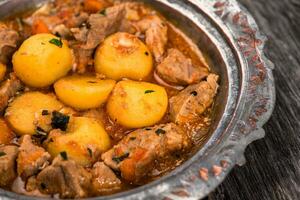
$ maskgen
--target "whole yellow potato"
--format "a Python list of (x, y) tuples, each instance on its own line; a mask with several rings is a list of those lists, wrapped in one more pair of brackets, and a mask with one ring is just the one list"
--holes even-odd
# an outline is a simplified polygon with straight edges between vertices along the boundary
[(12, 62), (13, 64), (13, 68), (17, 76), (26, 84), (33, 87), (44, 87), (49, 86), (61, 77), (65, 76), (72, 67), (73, 60), (72, 51), (68, 46), (67, 42), (62, 40), (55, 36), (51, 34), (38, 34), (32, 36), (23, 42), (21, 46), (18, 50), (13, 56)]
[(4, 78), (6, 73), (6, 66), (4, 64), (0, 63), (0, 80), (1, 82)]
[(160, 86), (153, 84), (144, 82), (128, 81), (121, 81), (117, 83), (108, 101), (107, 106), (107, 111), (110, 117), (117, 122), (122, 125), (129, 128), (138, 128), (153, 125), (161, 120), (165, 113), (167, 109), (168, 105), (168, 97), (166, 92), (164, 88)]
[(53, 130), (49, 135), (47, 140), (44, 145), (45, 145), (48, 152), (54, 157), (63, 152), (69, 158), (84, 166), (89, 166), (98, 159), (100, 155), (111, 147), (110, 139), (109, 136), (101, 125), (96, 119), (83, 117), (72, 117), (68, 125), (66, 132), (63, 132), (59, 130)]
[(135, 80), (143, 80), (151, 73), (153, 64), (153, 60), (150, 51), (146, 45), (135, 36), (131, 34), (119, 32), (107, 38), (97, 50), (95, 56), (95, 69), (97, 73), (103, 74), (110, 78), (115, 80), (119, 80), (123, 78), (129, 78)]
[(55, 93), (61, 101), (67, 105), (80, 110), (95, 108), (99, 107), (101, 104), (105, 103), (115, 84), (115, 80), (102, 80), (95, 77), (89, 76), (83, 76), (75, 75), (67, 77), (61, 79), (54, 84)]
[(63, 106), (54, 96), (45, 94), (38, 92), (28, 92), (16, 98), (11, 102), (6, 110), (5, 117), (8, 123), (13, 130), (20, 136), (28, 134), (32, 135), (36, 133), (38, 119), (43, 115), (43, 111), (51, 112), (55, 110), (60, 110)]

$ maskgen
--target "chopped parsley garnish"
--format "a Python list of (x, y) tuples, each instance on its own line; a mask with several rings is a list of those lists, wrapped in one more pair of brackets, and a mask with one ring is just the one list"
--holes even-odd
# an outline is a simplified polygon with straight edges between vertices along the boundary
[(70, 117), (61, 113), (57, 111), (53, 111), (52, 114), (51, 125), (53, 129), (61, 129), (62, 131), (66, 131), (70, 118)]
[(190, 94), (194, 96), (197, 96), (199, 94), (195, 91), (192, 91)]
[(165, 134), (166, 132), (166, 131), (162, 129), (158, 129), (154, 132), (158, 135)]
[(61, 39), (58, 39), (54, 38), (50, 40), (49, 43), (53, 44), (59, 47), (60, 48), (62, 48), (63, 44)]
[(49, 115), (49, 111), (47, 110), (43, 110), (42, 113), (43, 116), (48, 115)]
[(0, 152), (0, 157), (7, 155), (5, 152)]
[(102, 16), (106, 16), (106, 9), (104, 9), (100, 11), (99, 14), (104, 15)]
[(146, 94), (152, 93), (156, 91), (152, 90), (146, 90), (145, 93)]
[(150, 128), (145, 128), (145, 130), (149, 131), (153, 129)]
[(128, 139), (132, 140), (132, 141), (136, 139), (136, 137), (131, 137)]
[(145, 54), (147, 56), (149, 56), (149, 52), (146, 51)]
[(64, 151), (65, 152), (60, 152), (60, 156), (64, 159), (62, 160), (68, 160), (68, 156), (66, 152)]
[(93, 153), (91, 149), (89, 148), (87, 148), (88, 152), (90, 157), (93, 157)]
[(129, 153), (125, 153), (124, 155), (117, 157), (113, 157), (112, 160), (118, 164), (124, 160), (129, 157)]

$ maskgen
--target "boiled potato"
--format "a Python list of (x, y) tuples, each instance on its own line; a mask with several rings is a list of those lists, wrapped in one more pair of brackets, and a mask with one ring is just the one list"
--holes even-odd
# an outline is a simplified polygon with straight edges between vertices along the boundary
[(107, 150), (111, 147), (110, 140), (109, 136), (101, 125), (96, 119), (83, 117), (72, 117), (69, 123), (68, 128), (65, 133), (59, 130), (55, 130), (51, 132), (45, 144), (47, 151), (54, 157), (58, 155), (64, 151), (68, 158), (69, 158), (84, 166), (88, 166), (95, 162), (103, 152)]
[(61, 79), (55, 83), (54, 87), (56, 94), (61, 101), (65, 103), (65, 104), (74, 108), (82, 110), (86, 109), (97, 108), (106, 101), (113, 88), (115, 84), (115, 80), (103, 80), (90, 76), (70, 76)]
[(145, 44), (139, 40), (136, 36), (126, 33), (116, 33), (106, 39), (103, 43), (97, 50), (95, 56), (95, 69), (97, 73), (103, 74), (110, 78), (115, 80), (119, 80), (123, 78), (129, 78), (135, 80), (143, 80), (149, 75), (152, 70), (153, 62), (151, 54), (149, 50)]
[(4, 64), (0, 63), (0, 80), (1, 82), (4, 78), (6, 73), (6, 66)]
[(12, 141), (15, 136), (15, 134), (13, 132), (8, 126), (4, 119), (0, 119), (0, 145), (7, 144), (8, 144)]
[(14, 100), (9, 106), (6, 111), (5, 116), (6, 120), (14, 131), (20, 136), (28, 134), (31, 135), (35, 134), (36, 130), (37, 120), (40, 118), (44, 111), (51, 112), (55, 110), (59, 110), (64, 106), (53, 96), (49, 95), (38, 92), (28, 92), (14, 99)]
[(51, 34), (37, 34), (25, 40), (17, 52), (13, 56), (12, 62), (13, 64), (13, 68), (17, 76), (26, 84), (33, 87), (44, 87), (49, 86), (61, 77), (65, 76), (72, 67), (72, 63), (73, 61), (71, 49), (68, 46), (67, 42), (59, 39), (59, 38)]
[(157, 85), (144, 82), (126, 81), (120, 81), (115, 87), (110, 98), (109, 99), (107, 105), (107, 111), (110, 117), (117, 122), (122, 125), (129, 128), (138, 128), (153, 125), (161, 120), (165, 113), (167, 109), (168, 105), (168, 99), (167, 94), (164, 88)]

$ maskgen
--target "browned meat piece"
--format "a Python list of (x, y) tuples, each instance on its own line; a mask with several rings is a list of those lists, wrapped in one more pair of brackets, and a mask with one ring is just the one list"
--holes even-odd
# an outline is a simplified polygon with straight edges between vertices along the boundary
[(121, 186), (121, 182), (116, 176), (112, 170), (102, 162), (98, 162), (93, 166), (92, 173), (92, 177), (93, 175), (92, 182), (92, 187), (94, 191), (95, 194), (100, 195), (110, 194), (111, 193), (120, 190)]
[(15, 146), (1, 146), (0, 149), (0, 185), (1, 187), (10, 185), (17, 175), (15, 170), (16, 166), (15, 163), (18, 153), (18, 148)]
[(88, 196), (88, 190), (91, 185), (91, 174), (87, 172), (84, 168), (78, 165), (72, 160), (66, 160), (60, 156), (58, 156), (53, 160), (52, 165), (47, 167), (43, 170), (40, 173), (37, 177), (37, 182), (39, 189), (42, 193), (54, 195), (52, 194), (60, 194), (60, 198), (82, 198)]
[(25, 182), (20, 178), (22, 177), (17, 177), (12, 184), (11, 189), (12, 191), (16, 193), (25, 195), (29, 196), (42, 197), (50, 197), (50, 195), (45, 195), (40, 192), (37, 188), (36, 184), (36, 180), (35, 177), (30, 177), (25, 187)]
[(169, 22), (167, 22), (168, 30), (168, 38), (169, 38), (168, 42), (170, 46), (175, 47), (180, 51), (185, 53), (185, 55), (193, 60), (193, 64), (200, 67), (206, 68), (209, 70), (210, 68), (203, 54), (199, 48), (191, 38), (190, 38), (179, 29)]
[(123, 5), (119, 5), (107, 8), (104, 15), (100, 14), (91, 14), (88, 20), (88, 24), (90, 25), (90, 28), (87, 34), (86, 40), (86, 44), (82, 48), (89, 49), (93, 49), (97, 47), (105, 38), (107, 36), (115, 32), (119, 29), (122, 19), (124, 18), (126, 13)]
[(93, 63), (92, 54), (93, 56), (93, 50), (89, 50), (83, 49), (80, 47), (73, 47), (75, 58), (76, 60), (74, 68), (75, 68), (77, 72), (82, 74), (86, 72), (87, 68), (88, 65), (92, 65)]
[(165, 48), (168, 41), (168, 37), (167, 32), (168, 34), (168, 28), (163, 20), (158, 17), (158, 16), (154, 15), (150, 15), (137, 23), (137, 28), (138, 26), (141, 32), (145, 32), (146, 39), (146, 43), (150, 49), (153, 54), (156, 61), (157, 62), (161, 62), (162, 59), (165, 52)]
[(10, 144), (15, 137), (15, 134), (14, 133), (9, 127), (4, 119), (0, 118), (0, 145)]
[(18, 171), (19, 176), (21, 176), (23, 180), (26, 180), (27, 178), (36, 174), (41, 170), (47, 166), (48, 166), (49, 162), (48, 161), (51, 157), (49, 153), (45, 151), (42, 147), (37, 146), (33, 144), (30, 136), (29, 135), (25, 135), (22, 139), (20, 148), (19, 149), (19, 154), (17, 159)]
[(0, 112), (1, 112), (7, 107), (9, 99), (15, 95), (22, 87), (20, 80), (18, 79), (14, 73), (11, 73), (10, 76), (10, 78), (8, 79), (1, 85), (0, 90)]
[(10, 58), (14, 50), (16, 49), (19, 38), (19, 34), (15, 31), (8, 28), (7, 27), (7, 26), (1, 23), (0, 24), (0, 62), (6, 64)]
[(144, 177), (153, 169), (155, 161), (161, 159), (165, 159), (169, 155), (177, 151), (182, 151), (189, 146), (189, 140), (184, 131), (179, 128), (178, 126), (173, 123), (159, 125), (151, 128), (139, 129), (130, 133), (122, 140), (110, 150), (102, 155), (102, 160), (103, 158), (105, 164), (114, 169), (120, 171), (123, 178), (128, 181), (132, 182), (137, 183)]
[(169, 48), (167, 57), (163, 59), (163, 60), (157, 67), (157, 72), (159, 76), (160, 76), (166, 81), (170, 83), (178, 84), (183, 85), (187, 85), (196, 83), (208, 76), (209, 73), (207, 68), (199, 67), (194, 66), (191, 59), (187, 58), (183, 53), (176, 49), (170, 49)]
[(193, 121), (209, 107), (210, 107), (213, 102), (215, 96), (217, 92), (218, 86), (218, 76), (214, 74), (210, 74), (207, 78), (207, 81), (203, 81), (198, 84), (193, 85), (189, 86), (184, 90), (175, 96), (170, 99), (170, 109), (171, 119), (176, 123), (180, 124)]

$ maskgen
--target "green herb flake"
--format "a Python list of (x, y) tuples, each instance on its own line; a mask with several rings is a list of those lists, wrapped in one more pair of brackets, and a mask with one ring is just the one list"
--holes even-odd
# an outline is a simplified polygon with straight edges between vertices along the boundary
[(192, 91), (190, 94), (193, 96), (197, 96), (199, 94), (195, 91)]
[(60, 48), (62, 48), (63, 44), (61, 38), (59, 39), (54, 38), (50, 40), (49, 43), (53, 44), (59, 47)]
[(62, 131), (66, 131), (70, 118), (69, 116), (65, 115), (64, 114), (57, 111), (53, 111), (52, 114), (51, 125), (53, 129), (61, 129)]
[(89, 148), (87, 148), (87, 150), (89, 154), (90, 157), (93, 157), (93, 153), (91, 149)]
[(49, 115), (49, 111), (47, 110), (43, 110), (42, 113), (43, 116), (48, 115)]
[(145, 128), (145, 130), (149, 131), (153, 129), (150, 128)]
[(104, 9), (100, 11), (99, 14), (104, 15), (102, 16), (106, 16), (106, 9)]
[(152, 90), (146, 90), (145, 93), (146, 94), (152, 93), (156, 91)]
[(166, 132), (166, 131), (162, 129), (158, 129), (154, 132), (158, 135), (165, 134)]
[(5, 152), (0, 152), (0, 157), (7, 155)]
[(129, 139), (133, 141), (134, 140), (136, 140), (136, 137), (130, 137)]
[(65, 152), (60, 152), (60, 156), (64, 159), (62, 160), (68, 160), (68, 156), (66, 152), (64, 151)]
[(129, 153), (125, 153), (124, 155), (117, 157), (113, 157), (112, 160), (118, 164), (124, 160), (129, 157)]

